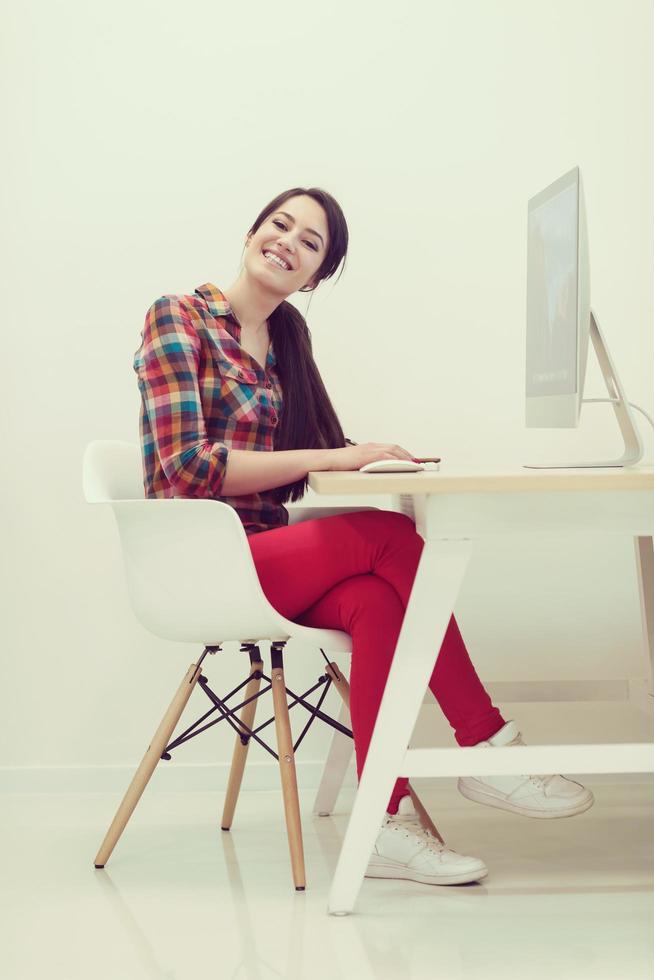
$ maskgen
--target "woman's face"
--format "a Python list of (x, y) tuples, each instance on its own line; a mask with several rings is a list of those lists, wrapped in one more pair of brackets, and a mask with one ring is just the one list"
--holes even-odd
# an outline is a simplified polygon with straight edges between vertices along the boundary
[(267, 217), (255, 233), (246, 240), (246, 252), (244, 263), (247, 273), (282, 299), (305, 286), (313, 287), (315, 274), (325, 258), (329, 242), (327, 218), (324, 210), (318, 202), (306, 195), (299, 195), (288, 199)]

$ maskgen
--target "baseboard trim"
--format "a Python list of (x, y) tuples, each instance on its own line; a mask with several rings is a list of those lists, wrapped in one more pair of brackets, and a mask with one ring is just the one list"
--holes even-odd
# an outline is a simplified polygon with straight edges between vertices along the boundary
[[(136, 767), (114, 765), (90, 767), (0, 767), (0, 793), (125, 793)], [(164, 762), (156, 768), (146, 791), (179, 792), (225, 792), (230, 764), (187, 764), (168, 765)], [(243, 791), (261, 791), (280, 790), (279, 768), (276, 762), (248, 762), (242, 784)], [(654, 773), (617, 773), (613, 774), (576, 774), (571, 777), (581, 779), (590, 784), (654, 783)], [(325, 764), (322, 760), (296, 762), (298, 785), (299, 790), (317, 790)], [(416, 785), (444, 789), (455, 786), (457, 780), (452, 777), (430, 777), (416, 780)], [(354, 765), (350, 764), (343, 786), (353, 789), (357, 786)]]
[[(136, 766), (111, 765), (90, 767), (0, 767), (0, 793), (120, 793), (126, 790), (135, 772)], [(226, 789), (230, 764), (181, 763), (173, 764), (162, 761), (157, 767), (146, 790), (173, 792), (222, 791)], [(275, 761), (248, 761), (241, 786), (244, 791), (280, 789), (279, 767)], [(325, 761), (296, 761), (298, 787), (302, 789), (318, 789)], [(345, 785), (356, 787), (356, 779), (353, 766), (347, 772)]]

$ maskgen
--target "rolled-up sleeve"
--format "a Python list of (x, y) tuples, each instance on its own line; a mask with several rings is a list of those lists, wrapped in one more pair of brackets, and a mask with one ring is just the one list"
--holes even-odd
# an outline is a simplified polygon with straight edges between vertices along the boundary
[(146, 315), (141, 346), (136, 354), (134, 365), (143, 402), (143, 410), (152, 439), (151, 450), (156, 453), (162, 469), (176, 496), (191, 497), (220, 497), (225, 475), (229, 449), (223, 442), (211, 442), (207, 437), (198, 378), (201, 343), (192, 317), (175, 296), (163, 296), (153, 304)]

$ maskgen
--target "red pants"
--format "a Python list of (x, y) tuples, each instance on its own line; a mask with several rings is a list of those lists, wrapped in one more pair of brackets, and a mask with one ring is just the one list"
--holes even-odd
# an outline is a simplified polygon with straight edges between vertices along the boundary
[[(360, 777), (424, 542), (409, 517), (391, 511), (369, 510), (315, 519), (250, 535), (248, 539), (260, 582), (268, 601), (284, 616), (304, 626), (343, 630), (353, 638), (350, 680), (350, 709), (358, 773)], [(453, 729), (459, 746), (472, 745), (495, 734), (505, 722), (482, 685), (471, 662), (454, 616), (452, 615), (428, 685)], [(408, 793), (406, 778), (397, 780), (387, 811), (396, 813), (400, 798)]]

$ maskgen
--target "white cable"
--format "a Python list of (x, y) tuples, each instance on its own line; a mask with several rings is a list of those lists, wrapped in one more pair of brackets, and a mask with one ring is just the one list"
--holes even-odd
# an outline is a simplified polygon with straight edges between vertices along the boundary
[[(593, 402), (597, 403), (599, 402), (620, 403), (622, 399), (614, 398), (594, 398), (592, 399), (582, 399), (582, 404)], [(629, 406), (637, 410), (643, 414), (654, 428), (654, 421), (648, 413), (637, 405), (631, 402), (628, 402)]]

